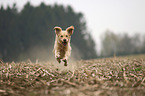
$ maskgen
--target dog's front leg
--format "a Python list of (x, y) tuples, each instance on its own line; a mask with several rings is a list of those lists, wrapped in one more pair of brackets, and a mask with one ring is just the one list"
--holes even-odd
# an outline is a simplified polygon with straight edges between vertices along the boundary
[(67, 66), (68, 63), (67, 62), (68, 58), (70, 54), (70, 53), (71, 52), (67, 51), (63, 59), (64, 65), (65, 66)]
[(60, 56), (60, 52), (56, 51), (55, 52), (55, 57), (58, 62), (61, 63), (61, 61), (60, 58), (61, 60)]

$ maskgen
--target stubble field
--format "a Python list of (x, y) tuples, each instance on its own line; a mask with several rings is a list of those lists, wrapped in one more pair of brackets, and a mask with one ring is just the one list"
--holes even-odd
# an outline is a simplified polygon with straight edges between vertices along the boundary
[(118, 57), (87, 60), (83, 60), (70, 62), (67, 67), (63, 66), (63, 64), (59, 64), (52, 62), (37, 62), (33, 63), (29, 60), (25, 62), (21, 62), (17, 63), (13, 62), (9, 63), (5, 63), (1, 61), (0, 62), (0, 96), (145, 96), (145, 55), (136, 55), (134, 56)]

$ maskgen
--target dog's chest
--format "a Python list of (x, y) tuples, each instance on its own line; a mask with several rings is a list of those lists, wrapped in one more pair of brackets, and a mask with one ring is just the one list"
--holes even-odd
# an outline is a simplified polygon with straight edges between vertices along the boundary
[(61, 58), (63, 58), (65, 56), (66, 52), (67, 51), (63, 49), (59, 49), (60, 57)]

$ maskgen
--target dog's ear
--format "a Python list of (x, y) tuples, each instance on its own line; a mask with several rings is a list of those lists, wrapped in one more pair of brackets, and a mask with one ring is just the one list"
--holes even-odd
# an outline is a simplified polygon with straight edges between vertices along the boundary
[(63, 30), (59, 27), (57, 26), (55, 27), (54, 28), (55, 32), (58, 36), (60, 32), (61, 31)]
[(71, 26), (66, 29), (66, 31), (70, 34), (68, 35), (72, 35), (73, 34), (74, 26)]

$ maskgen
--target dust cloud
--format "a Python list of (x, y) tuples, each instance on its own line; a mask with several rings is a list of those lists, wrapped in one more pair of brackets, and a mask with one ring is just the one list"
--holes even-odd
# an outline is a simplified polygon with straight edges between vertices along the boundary
[(72, 72), (79, 68), (80, 66), (80, 64), (78, 64), (78, 61), (81, 60), (81, 55), (79, 51), (76, 47), (72, 45), (72, 50), (70, 58), (68, 60), (68, 65), (66, 66), (64, 66), (64, 62), (63, 61), (60, 63), (58, 63), (54, 56), (54, 55), (52, 51), (53, 51), (53, 47), (49, 47), (48, 49), (48, 47), (36, 46), (30, 49), (29, 50), (27, 53), (27, 54), (28, 57), (27, 58), (25, 54), (22, 55), (20, 59), (23, 60), (25, 59), (26, 62), (28, 59), (34, 63), (37, 63), (49, 68), (56, 69), (61, 72), (64, 71), (72, 71)]
[(63, 61), (60, 63), (58, 63), (54, 56), (53, 52), (52, 55), (49, 56), (49, 58), (48, 62), (52, 62), (50, 63), (53, 64), (56, 69), (58, 69), (59, 72), (72, 71), (73, 72), (79, 68), (80, 68), (81, 64), (78, 63), (79, 60), (81, 60), (81, 55), (78, 49), (74, 46), (72, 46), (72, 50), (70, 58), (68, 60), (68, 65), (66, 66), (64, 66), (64, 62)]

